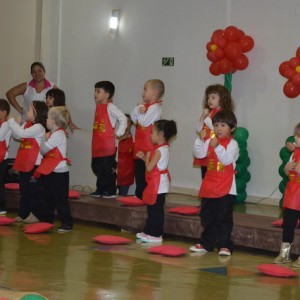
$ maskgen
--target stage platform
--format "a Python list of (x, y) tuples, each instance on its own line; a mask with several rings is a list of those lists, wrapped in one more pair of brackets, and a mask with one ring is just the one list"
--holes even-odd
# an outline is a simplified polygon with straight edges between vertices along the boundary
[[(271, 223), (280, 218), (281, 214), (280, 208), (275, 206), (252, 204), (240, 204), (235, 206), (234, 219), (234, 226), (232, 238), (235, 245), (240, 246), (278, 252), (280, 247), (282, 229), (278, 227), (273, 227)], [(94, 198), (85, 193), (81, 193), (80, 199), (69, 199), (73, 217), (78, 220), (97, 222), (101, 224), (109, 224), (118, 226), (122, 229), (138, 232), (142, 230), (147, 216), (146, 206), (134, 207), (124, 206), (120, 204), (114, 199)], [(199, 216), (186, 216), (166, 212), (165, 216), (165, 234), (170, 235), (188, 238), (197, 239), (202, 229), (200, 223)], [(196, 206), (200, 203), (198, 198), (187, 195), (177, 194), (167, 194), (166, 211), (170, 208), (181, 205), (191, 205)], [(7, 209), (18, 209), (19, 205), (19, 192), (15, 191), (6, 191)], [(300, 255), (300, 230), (296, 228), (295, 235), (295, 240), (292, 246), (292, 253)]]

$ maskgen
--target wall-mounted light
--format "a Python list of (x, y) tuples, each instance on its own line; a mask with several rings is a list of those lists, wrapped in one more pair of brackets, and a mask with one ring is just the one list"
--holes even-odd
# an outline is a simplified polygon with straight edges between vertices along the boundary
[(116, 34), (118, 30), (120, 21), (120, 10), (116, 9), (114, 9), (113, 11), (112, 9), (111, 19), (110, 17), (109, 25), (110, 31), (109, 29), (109, 34), (114, 37)]

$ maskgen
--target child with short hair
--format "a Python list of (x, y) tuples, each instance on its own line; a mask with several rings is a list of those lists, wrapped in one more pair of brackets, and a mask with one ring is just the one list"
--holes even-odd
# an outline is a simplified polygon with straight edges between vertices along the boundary
[(0, 215), (5, 215), (6, 213), (5, 189), (4, 183), (5, 177), (7, 171), (8, 159), (7, 161), (8, 155), (8, 149), (12, 132), (11, 131), (7, 122), (7, 116), (9, 115), (10, 111), (10, 106), (7, 100), (3, 99), (0, 99)]
[(142, 200), (147, 206), (148, 217), (143, 232), (137, 233), (136, 237), (142, 241), (151, 243), (156, 242), (162, 242), (164, 238), (162, 238), (164, 226), (164, 213), (165, 197), (169, 190), (170, 178), (168, 169), (169, 155), (169, 146), (168, 142), (177, 134), (177, 128), (176, 123), (172, 120), (163, 120), (163, 119), (155, 122), (152, 127), (151, 140), (154, 146), (151, 151), (150, 151), (145, 154), (141, 151), (137, 153), (137, 156), (145, 161), (147, 185), (143, 192)]
[[(92, 169), (97, 178), (96, 191), (90, 194), (95, 197), (112, 198), (116, 197), (116, 174), (117, 166), (115, 157), (116, 153), (116, 146), (115, 137), (119, 137), (123, 135), (127, 126), (127, 119), (123, 112), (114, 104), (112, 103), (115, 90), (113, 83), (109, 81), (100, 81), (95, 84), (95, 93), (94, 97), (96, 106), (93, 129), (92, 144)], [(115, 131), (117, 121), (119, 126)]]
[[(207, 87), (205, 91), (205, 95), (203, 101), (203, 111), (199, 119), (199, 123), (196, 129), (198, 133), (205, 141), (210, 138), (213, 134), (213, 128), (212, 119), (215, 114), (219, 111), (225, 109), (230, 111), (234, 111), (234, 105), (233, 100), (229, 91), (226, 87), (220, 84), (215, 84)], [(195, 156), (193, 166), (201, 166), (202, 179), (204, 178), (207, 168), (207, 158), (198, 159)]]
[(130, 187), (134, 182), (134, 163), (133, 150), (134, 144), (132, 136), (130, 130), (131, 130), (132, 122), (129, 114), (125, 114), (127, 121), (127, 126), (124, 134), (119, 138), (118, 147), (118, 152), (117, 175), (117, 182), (118, 194), (121, 196), (127, 196)]
[(134, 108), (134, 109), (131, 113), (131, 118), (134, 123), (136, 123), (135, 140), (134, 150), (135, 166), (135, 176), (136, 188), (135, 193), (136, 197), (141, 199), (144, 190), (147, 184), (145, 178), (145, 162), (135, 155), (140, 151), (141, 151), (145, 154), (152, 149), (153, 145), (151, 141), (151, 135), (152, 127), (155, 121), (161, 119), (162, 113), (162, 107), (161, 109), (162, 102), (161, 98), (163, 97), (165, 89), (163, 81), (159, 79), (150, 79), (144, 84), (143, 97), (143, 104), (140, 104)]
[(200, 216), (201, 224), (204, 230), (200, 237), (199, 243), (190, 247), (190, 251), (204, 253), (208, 251), (213, 251), (216, 246), (220, 255), (231, 256), (233, 249), (233, 244), (231, 240), (231, 236), (233, 225), (233, 208), (236, 197), (235, 166), (239, 155), (239, 149), (238, 144), (233, 138), (233, 133), (237, 126), (237, 122), (236, 117), (232, 111), (222, 110), (215, 114), (212, 120), (215, 135), (205, 141), (204, 137), (198, 136), (194, 144), (193, 152), (196, 158), (208, 157), (208, 164), (207, 171), (201, 185), (198, 196), (202, 198)]
[(41, 161), (42, 157), (40, 153), (40, 144), (46, 130), (46, 124), (48, 108), (45, 102), (41, 101), (33, 101), (30, 105), (27, 114), (27, 120), (25, 124), (21, 125), (12, 117), (8, 117), (8, 124), (15, 138), (21, 139), (21, 141), (19, 149), (13, 165), (13, 169), (20, 172), (20, 192), (21, 196), (20, 201), (20, 210), (18, 216), (16, 217), (16, 221), (22, 221), (26, 223), (35, 223), (44, 220), (45, 215), (42, 189), (41, 182), (39, 179), (34, 178), (33, 174), (37, 168)]
[(35, 173), (36, 177), (42, 176), (44, 194), (48, 208), (49, 222), (53, 224), (55, 217), (55, 209), (59, 217), (62, 225), (56, 230), (60, 233), (68, 232), (72, 230), (73, 226), (73, 221), (70, 210), (68, 198), (69, 186), (69, 174), (67, 154), (67, 139), (65, 129), (68, 127), (70, 114), (66, 106), (51, 107), (48, 112), (47, 127), (50, 131), (41, 142), (41, 151), (44, 156), (39, 167), (37, 169)]
[[(291, 262), (290, 253), (291, 246), (294, 240), (294, 234), (295, 228), (297, 223), (300, 218), (300, 203), (299, 199), (300, 185), (300, 122), (294, 127), (294, 135), (295, 141), (293, 145), (293, 153), (290, 158), (290, 160), (285, 166), (284, 170), (289, 179), (284, 192), (283, 206), (284, 210), (282, 229), (283, 227), (281, 247), (279, 255), (274, 259), (274, 263), (278, 264), (282, 264)], [(297, 260), (293, 263), (293, 267), (300, 268), (300, 255)]]

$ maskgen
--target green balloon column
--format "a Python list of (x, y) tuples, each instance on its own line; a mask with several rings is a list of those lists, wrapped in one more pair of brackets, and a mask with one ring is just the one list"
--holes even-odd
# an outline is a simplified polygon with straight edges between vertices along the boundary
[[(284, 169), (285, 166), (289, 161), (292, 154), (286, 147), (285, 145), (284, 147), (282, 147), (279, 153), (280, 159), (281, 157), (282, 162), (278, 169), (279, 175), (281, 176), (281, 180), (279, 184), (279, 190), (282, 194), (282, 196), (279, 203), (279, 206), (282, 207), (283, 197), (284, 192), (288, 181), (288, 176), (285, 174)], [(294, 143), (294, 136), (291, 136), (286, 139), (286, 142)]]
[(237, 142), (239, 146), (239, 157), (236, 163), (236, 169), (235, 167), (236, 175), (236, 184), (237, 192), (236, 203), (240, 204), (244, 202), (246, 200), (247, 196), (246, 187), (251, 178), (251, 174), (248, 170), (248, 168), (250, 164), (250, 159), (248, 155), (247, 146), (247, 140), (249, 136), (248, 130), (245, 128), (241, 127), (237, 127), (235, 131), (234, 132), (234, 138)]

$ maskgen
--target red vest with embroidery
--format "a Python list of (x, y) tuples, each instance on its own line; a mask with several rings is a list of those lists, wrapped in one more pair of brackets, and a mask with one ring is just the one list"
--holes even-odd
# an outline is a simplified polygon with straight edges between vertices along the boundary
[[(297, 172), (293, 171), (290, 171), (288, 175), (289, 177), (289, 181), (286, 186), (286, 188), (284, 194), (283, 206), (284, 208), (288, 208), (300, 211), (300, 176)], [(292, 161), (299, 162), (300, 162), (300, 148), (295, 148), (292, 158)]]
[[(31, 171), (34, 167), (40, 150), (40, 147), (38, 143), (35, 138), (22, 138), (21, 141), (20, 148), (19, 146), (18, 152), (13, 165), (13, 169), (19, 171), (23, 172), (27, 172)], [(29, 122), (26, 122), (24, 129), (31, 127), (33, 124)]]
[[(200, 190), (198, 196), (202, 198), (219, 198), (228, 194), (230, 191), (233, 181), (234, 171), (233, 164), (225, 166), (219, 162), (216, 154), (213, 147), (209, 146), (208, 149), (208, 154), (207, 156), (208, 160), (207, 171), (201, 185)], [(220, 145), (222, 145), (226, 149), (232, 138), (225, 138), (219, 140)]]
[[(207, 166), (208, 160), (207, 162), (207, 157), (203, 158), (194, 158), (193, 165), (194, 167), (203, 166)], [(207, 139), (214, 137), (214, 131), (212, 130), (204, 123), (202, 130), (204, 130), (206, 131), (206, 135), (204, 139), (204, 143)], [(218, 109), (213, 109), (210, 113), (210, 118), (212, 119), (216, 113), (222, 110), (221, 108), (216, 108)]]
[[(4, 159), (8, 149), (7, 144), (5, 139), (2, 141), (0, 141), (0, 163), (3, 162)], [(3, 122), (0, 122), (0, 127), (2, 126)]]
[(134, 145), (133, 140), (131, 135), (129, 135), (128, 138), (120, 140), (119, 142), (118, 149), (118, 155), (117, 176), (117, 185), (124, 186), (129, 186), (133, 184), (134, 182), (134, 164), (133, 151)]
[(97, 104), (96, 109), (93, 128), (92, 145), (92, 157), (102, 157), (114, 155), (116, 151), (115, 139), (114, 134), (114, 129), (111, 124), (108, 113), (108, 104)]
[[(151, 172), (146, 172), (145, 177), (147, 184), (147, 185), (143, 192), (142, 199), (143, 203), (147, 204), (148, 205), (153, 205), (155, 204), (157, 200), (157, 196), (160, 184), (160, 178), (162, 174), (168, 174), (169, 178), (169, 181), (171, 181), (170, 175), (168, 169), (163, 170), (159, 170), (157, 166), (158, 165), (156, 165)], [(150, 156), (150, 161), (153, 156), (156, 150), (161, 147), (169, 144), (162, 144), (164, 145), (155, 146), (152, 148)]]

